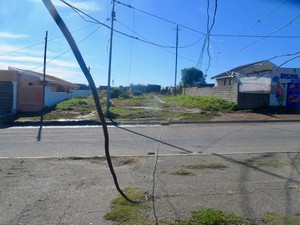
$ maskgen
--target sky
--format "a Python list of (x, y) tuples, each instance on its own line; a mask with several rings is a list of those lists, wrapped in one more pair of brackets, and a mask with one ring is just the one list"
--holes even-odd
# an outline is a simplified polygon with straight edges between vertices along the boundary
[[(113, 40), (112, 51), (111, 85), (117, 87), (121, 85), (126, 86), (132, 84), (159, 84), (163, 87), (175, 85), (176, 38), (176, 28), (178, 24), (178, 50), (176, 83), (181, 82), (181, 69), (195, 67), (203, 71), (207, 78), (207, 83), (213, 83), (212, 77), (235, 67), (257, 61), (269, 59), (278, 66), (284, 63), (283, 67), (300, 68), (300, 62), (300, 38), (300, 1), (295, 0), (159, 0), (121, 0), (116, 2)], [(6, 70), (10, 66), (42, 73), (46, 31), (48, 31), (47, 60), (46, 73), (74, 83), (88, 84), (66, 40), (52, 18), (41, 0), (0, 0), (0, 69)], [(72, 34), (94, 79), (96, 86), (108, 84), (108, 77), (110, 29), (103, 25), (111, 26), (111, 16), (112, 4), (111, 0), (64, 0), (91, 17), (81, 16), (68, 6), (59, 0), (51, 0)]]

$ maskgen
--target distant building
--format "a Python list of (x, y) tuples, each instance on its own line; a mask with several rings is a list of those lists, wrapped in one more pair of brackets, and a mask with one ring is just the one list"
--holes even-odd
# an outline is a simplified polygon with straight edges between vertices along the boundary
[(144, 93), (156, 92), (160, 92), (161, 88), (161, 85), (149, 84), (145, 85), (131, 85), (130, 88), (132, 91), (140, 91)]

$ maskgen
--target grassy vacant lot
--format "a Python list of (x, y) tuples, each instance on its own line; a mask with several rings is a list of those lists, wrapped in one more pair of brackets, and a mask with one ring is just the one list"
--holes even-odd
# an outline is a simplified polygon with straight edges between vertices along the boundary
[[(234, 111), (236, 106), (234, 103), (212, 97), (200, 97), (179, 95), (175, 96), (170, 96), (154, 94), (141, 94), (137, 95), (129, 94), (112, 97), (112, 103), (108, 117), (117, 121), (124, 122), (130, 121), (149, 122), (189, 121), (205, 121), (210, 119), (215, 116), (217, 112), (230, 112)], [(78, 97), (59, 103), (55, 108), (44, 115), (44, 120), (61, 120), (65, 119), (74, 120), (98, 120), (92, 96), (88, 97)], [(106, 100), (105, 96), (100, 97), (100, 101), (104, 112), (106, 112)], [(36, 117), (31, 120), (37, 120), (40, 118)]]

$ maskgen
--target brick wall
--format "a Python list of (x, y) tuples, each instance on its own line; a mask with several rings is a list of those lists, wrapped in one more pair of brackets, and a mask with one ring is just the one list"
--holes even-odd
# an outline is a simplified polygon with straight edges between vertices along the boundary
[(231, 86), (211, 87), (203, 87), (205, 88), (197, 87), (183, 88), (183, 94), (187, 95), (198, 96), (208, 96), (220, 98), (224, 99), (228, 101), (231, 101), (237, 104), (238, 102), (238, 87), (237, 85), (233, 85)]
[(183, 94), (187, 95), (198, 96), (208, 96), (220, 98), (229, 101), (231, 101), (237, 104), (239, 109), (252, 109), (265, 107), (269, 106), (269, 93), (267, 93), (239, 92), (239, 88), (238, 85), (231, 85), (233, 86), (213, 87), (203, 87), (205, 88), (198, 87), (184, 88), (183, 90)]

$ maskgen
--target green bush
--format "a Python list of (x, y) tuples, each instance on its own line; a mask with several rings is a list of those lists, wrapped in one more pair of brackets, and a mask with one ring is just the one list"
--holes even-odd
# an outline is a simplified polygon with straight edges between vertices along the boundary
[(136, 90), (135, 91), (134, 90), (132, 94), (134, 95), (132, 96), (140, 96), (144, 94), (140, 91)]

